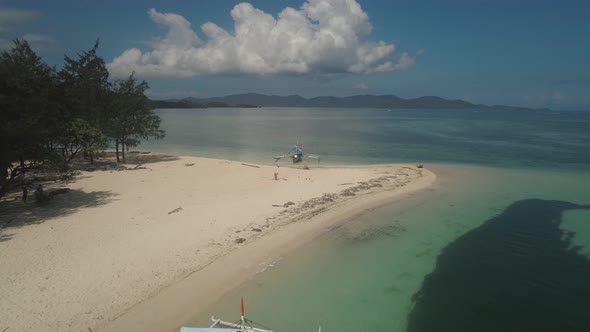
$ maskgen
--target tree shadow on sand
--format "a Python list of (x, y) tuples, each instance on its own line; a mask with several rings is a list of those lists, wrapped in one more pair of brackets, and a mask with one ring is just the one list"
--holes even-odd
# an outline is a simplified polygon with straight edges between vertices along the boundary
[(0, 242), (8, 241), (9, 240), (13, 238), (14, 236), (14, 234), (1, 234), (0, 232)]
[(152, 163), (165, 162), (179, 160), (179, 157), (170, 155), (163, 155), (147, 153), (128, 153), (126, 157), (126, 162), (132, 164), (143, 164)]
[[(64, 194), (54, 196), (52, 200), (41, 205), (37, 205), (34, 201), (25, 204), (20, 200), (8, 200), (0, 201), (0, 229), (4, 230), (8, 228), (22, 227), (29, 225), (42, 223), (53, 218), (68, 215), (74, 213), (80, 209), (85, 208), (99, 207), (113, 201), (116, 195), (110, 191), (103, 191), (85, 192), (81, 190), (71, 190)], [(6, 241), (12, 238), (10, 235), (5, 234), (0, 234), (0, 241)]]
[(579, 253), (579, 247), (572, 247), (572, 233), (559, 229), (564, 211), (574, 209), (590, 209), (589, 205), (582, 206), (567, 202), (535, 199), (516, 201), (500, 214), (479, 227), (465, 234), (447, 246), (438, 258), (435, 270), (424, 279), (422, 287), (414, 296), (415, 305), (408, 318), (408, 332), (456, 331), (517, 331), (521, 332), (560, 331), (590, 331), (590, 260)]
[[(81, 156), (73, 160), (71, 166), (71, 170), (84, 170), (88, 171), (103, 170), (115, 170), (113, 169), (123, 170), (126, 168), (133, 169), (133, 165), (140, 165), (163, 162), (175, 161), (181, 159), (177, 156), (160, 154), (153, 154), (150, 152), (129, 151), (126, 155), (126, 163), (116, 163), (115, 152), (104, 152), (97, 155), (93, 163), (91, 164), (89, 159), (85, 159)], [(55, 177), (56, 172), (52, 173)]]

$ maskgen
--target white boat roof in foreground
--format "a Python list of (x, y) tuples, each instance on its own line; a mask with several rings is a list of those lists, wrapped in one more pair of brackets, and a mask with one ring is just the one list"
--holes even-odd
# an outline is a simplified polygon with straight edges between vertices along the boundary
[[(255, 327), (251, 325), (252, 323), (257, 324), (252, 321), (245, 318), (244, 313), (244, 302), (242, 297), (240, 305), (241, 309), (241, 316), (239, 322), (235, 323), (224, 321), (211, 316), (211, 320), (213, 323), (210, 327), (206, 328), (190, 327), (181, 327), (180, 332), (274, 332), (268, 329)], [(216, 326), (220, 326), (219, 328)]]
[(221, 328), (203, 328), (185, 327), (181, 327), (180, 332), (237, 332), (239, 331), (235, 329)]

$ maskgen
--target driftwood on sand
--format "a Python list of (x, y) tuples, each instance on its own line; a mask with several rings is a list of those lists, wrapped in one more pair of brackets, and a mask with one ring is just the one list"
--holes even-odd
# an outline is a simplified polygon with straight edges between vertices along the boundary
[(241, 163), (241, 165), (250, 167), (259, 168), (260, 168), (259, 166), (255, 165), (248, 164), (244, 163)]
[(168, 215), (180, 212), (182, 209), (182, 207), (179, 207), (175, 209), (170, 211), (169, 213), (168, 211)]

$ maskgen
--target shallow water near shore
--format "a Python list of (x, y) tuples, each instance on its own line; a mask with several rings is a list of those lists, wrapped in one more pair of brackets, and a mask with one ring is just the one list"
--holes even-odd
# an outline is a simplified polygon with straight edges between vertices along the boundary
[(273, 144), (289, 147), (299, 138), (307, 146), (320, 146), (323, 160), (333, 163), (436, 162), (428, 165), (440, 176), (437, 184), (400, 202), (367, 212), (350, 222), (326, 232), (302, 248), (277, 261), (260, 267), (262, 272), (236, 289), (231, 290), (211, 307), (196, 311), (194, 319), (179, 324), (205, 327), (213, 314), (228, 320), (239, 317), (239, 297), (245, 296), (247, 316), (278, 331), (317, 331), (320, 324), (323, 331), (584, 331), (590, 329), (590, 321), (586, 312), (590, 304), (590, 193), (590, 151), (590, 114), (546, 112), (536, 114), (499, 111), (438, 110), (418, 111), (289, 109), (277, 110), (230, 110), (160, 110), (169, 138), (149, 147), (157, 150), (184, 154), (262, 162), (278, 151)]
[[(237, 289), (230, 291), (216, 304), (187, 324), (206, 324), (209, 316), (239, 317), (239, 297), (246, 297), (249, 317), (281, 331), (316, 331), (319, 324), (324, 331), (471, 331), (523, 330), (532, 326), (581, 331), (590, 325), (586, 313), (590, 300), (590, 287), (587, 283), (590, 273), (590, 205), (587, 205), (589, 176), (581, 174), (567, 178), (558, 173), (521, 171), (455, 165), (437, 167), (446, 174), (436, 187), (398, 203), (369, 212), (355, 220), (331, 231), (280, 261)], [(553, 211), (562, 202), (571, 203), (561, 216), (561, 222), (543, 219), (544, 210)], [(495, 227), (496, 220), (512, 209), (518, 212), (505, 218), (505, 227)], [(547, 228), (558, 236), (548, 236)], [(568, 239), (568, 232), (574, 232), (574, 236)], [(560, 311), (550, 310), (559, 305)], [(567, 259), (570, 254), (578, 259)]]

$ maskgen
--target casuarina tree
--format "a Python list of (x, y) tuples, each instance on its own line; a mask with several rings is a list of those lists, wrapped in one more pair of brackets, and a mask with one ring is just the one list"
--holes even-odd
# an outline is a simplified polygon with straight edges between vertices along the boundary
[(18, 179), (22, 176), (33, 166), (51, 159), (52, 151), (47, 139), (54, 134), (54, 114), (59, 111), (60, 106), (56, 99), (54, 70), (50, 67), (34, 52), (26, 41), (16, 39), (11, 51), (4, 51), (0, 55), (0, 197), (16, 185)]
[(127, 79), (116, 82), (112, 93), (110, 114), (109, 121), (110, 135), (115, 141), (118, 162), (119, 160), (119, 146), (121, 146), (122, 157), (122, 161), (125, 162), (125, 150), (130, 147), (137, 146), (144, 139), (154, 138), (159, 139), (164, 137), (165, 133), (160, 127), (161, 118), (155, 114), (149, 99), (145, 96), (145, 92), (149, 87), (146, 81), (137, 82), (132, 73)]

